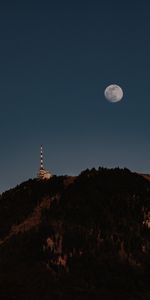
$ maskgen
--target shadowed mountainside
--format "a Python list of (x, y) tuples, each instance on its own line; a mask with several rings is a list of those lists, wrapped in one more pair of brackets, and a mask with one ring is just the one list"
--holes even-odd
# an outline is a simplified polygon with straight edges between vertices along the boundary
[(149, 300), (150, 296), (149, 280), (150, 274), (150, 182), (145, 178), (126, 169), (109, 169), (101, 168), (83, 171), (78, 177), (56, 176), (47, 181), (30, 180), (2, 194), (0, 198), (0, 283), (1, 299), (36, 299), (51, 300), (70, 299), (76, 300), (85, 299), (120, 299), (127, 300), (134, 299)]

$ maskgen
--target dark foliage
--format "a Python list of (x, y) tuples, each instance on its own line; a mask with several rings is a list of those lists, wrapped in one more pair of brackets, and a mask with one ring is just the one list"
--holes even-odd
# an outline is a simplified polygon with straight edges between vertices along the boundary
[[(61, 177), (54, 177), (50, 180), (46, 181), (30, 180), (3, 194), (0, 200), (0, 237), (1, 241), (0, 250), (0, 281), (1, 299), (17, 299), (21, 300), (30, 299), (56, 300), (65, 299), (71, 300), (90, 299), (99, 299), (146, 300), (150, 299), (149, 279), (150, 275), (150, 230), (147, 223), (150, 206), (150, 182), (140, 175), (132, 173), (128, 170), (98, 168), (100, 170), (86, 170), (73, 180), (67, 176)], [(19, 226), (37, 212), (37, 207), (40, 207), (40, 218), (38, 223), (32, 224), (26, 231), (19, 230)], [(44, 198), (50, 200), (50, 206), (41, 206)], [(18, 232), (12, 233), (12, 225), (18, 226)]]

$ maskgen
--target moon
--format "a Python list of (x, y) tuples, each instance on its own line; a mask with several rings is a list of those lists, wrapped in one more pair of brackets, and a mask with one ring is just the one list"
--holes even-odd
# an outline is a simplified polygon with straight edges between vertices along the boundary
[(109, 85), (105, 90), (104, 93), (106, 99), (110, 102), (115, 103), (121, 101), (123, 97), (123, 92), (122, 88), (118, 85), (114, 84)]

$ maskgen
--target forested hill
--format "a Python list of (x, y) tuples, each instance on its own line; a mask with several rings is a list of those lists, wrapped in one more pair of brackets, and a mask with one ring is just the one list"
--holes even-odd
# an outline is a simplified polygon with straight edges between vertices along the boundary
[(58, 300), (66, 299), (71, 300), (92, 300), (97, 299), (110, 300), (150, 300), (150, 294), (149, 280), (150, 276), (150, 181), (145, 178), (126, 169), (98, 169), (86, 170), (76, 177), (63, 176), (59, 177), (55, 176), (48, 181), (30, 180), (2, 194), (0, 198), (0, 299), (12, 299), (23, 300), (27, 299)]

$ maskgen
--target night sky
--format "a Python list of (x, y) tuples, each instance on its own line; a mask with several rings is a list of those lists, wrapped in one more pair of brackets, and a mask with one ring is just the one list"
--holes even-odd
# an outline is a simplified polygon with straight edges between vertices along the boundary
[[(126, 167), (134, 171), (149, 173), (150, 169), (150, 33), (150, 4), (148, 0), (134, 1), (107, 0), (45, 1), (2, 1), (0, 5), (0, 98), (1, 108), (0, 121), (1, 149), (0, 191), (3, 191), (29, 178), (35, 177), (39, 167), (40, 151), (40, 145), (43, 144), (45, 152), (45, 167), (55, 174), (65, 174), (76, 175), (83, 169), (101, 166), (108, 167)], [(124, 99), (116, 104), (109, 103), (104, 97), (104, 89), (111, 83), (119, 84), (124, 89)]]

